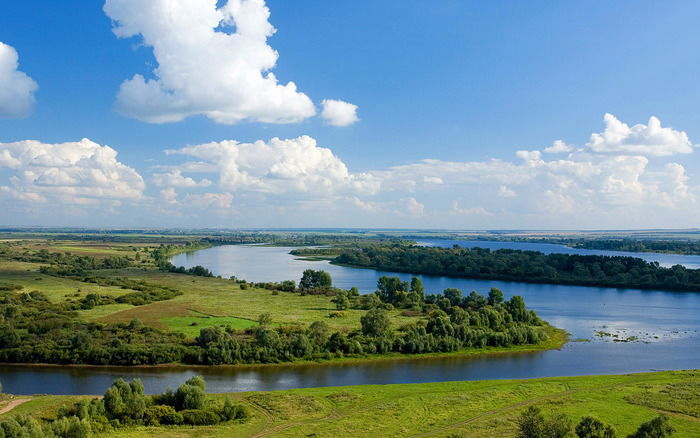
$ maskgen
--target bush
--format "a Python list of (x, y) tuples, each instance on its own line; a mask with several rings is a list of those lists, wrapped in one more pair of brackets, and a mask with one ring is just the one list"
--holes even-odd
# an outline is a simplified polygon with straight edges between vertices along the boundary
[[(178, 424), (182, 423), (182, 415), (176, 412), (172, 406), (164, 405), (155, 405), (147, 408), (144, 414), (144, 424), (151, 426), (157, 426), (161, 424)], [(177, 420), (179, 416), (179, 422)]]
[(182, 416), (184, 424), (193, 425), (195, 426), (200, 425), (213, 425), (217, 424), (221, 422), (221, 418), (217, 412), (211, 410), (197, 409), (188, 409), (180, 412)]
[(242, 420), (248, 418), (248, 413), (244, 406), (235, 404), (228, 398), (227, 398), (224, 403), (223, 407), (221, 411), (221, 415), (222, 419), (226, 421), (235, 420)]

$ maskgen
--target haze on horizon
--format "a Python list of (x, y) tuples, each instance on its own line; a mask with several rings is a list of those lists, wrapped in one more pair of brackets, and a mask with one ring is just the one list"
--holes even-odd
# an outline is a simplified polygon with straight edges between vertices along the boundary
[(445, 1), (440, 3), (355, 1), (344, 4), (250, 0), (154, 0), (146, 10), (138, 0), (94, 2), (40, 0), (5, 4), (0, 9), (0, 224), (57, 226), (283, 228), (582, 229), (697, 228), (700, 163), (696, 156), (700, 135), (698, 55), (700, 3), (619, 1), (611, 5), (530, 3), (501, 6), (479, 2)]

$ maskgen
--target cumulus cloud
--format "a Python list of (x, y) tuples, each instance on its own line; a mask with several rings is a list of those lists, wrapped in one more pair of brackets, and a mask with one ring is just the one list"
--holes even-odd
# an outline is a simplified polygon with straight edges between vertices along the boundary
[(404, 205), (407, 212), (411, 215), (416, 216), (420, 216), (424, 214), (425, 209), (425, 205), (419, 202), (415, 198), (411, 197), (404, 200)]
[(15, 118), (19, 118), (27, 116), (30, 112), (35, 102), (34, 94), (38, 88), (37, 83), (26, 74), (18, 70), (19, 62), (17, 51), (12, 47), (4, 43), (0, 42), (0, 117)]
[(326, 99), (322, 101), (322, 108), (321, 116), (329, 125), (342, 127), (343, 126), (348, 126), (360, 120), (358, 119), (357, 112), (358, 106), (350, 103), (339, 100)]
[(233, 199), (233, 195), (230, 193), (206, 193), (202, 194), (192, 194), (185, 196), (184, 203), (188, 205), (193, 205), (204, 209), (212, 207), (219, 209), (229, 209), (232, 207)]
[(620, 121), (614, 115), (607, 113), (604, 117), (606, 128), (602, 133), (594, 133), (586, 146), (596, 153), (631, 154), (657, 157), (691, 153), (693, 150), (693, 146), (685, 132), (675, 130), (669, 127), (662, 127), (659, 119), (654, 116), (650, 117), (647, 125), (638, 124), (631, 127)]
[(552, 145), (544, 149), (544, 152), (551, 154), (557, 154), (570, 152), (574, 150), (574, 147), (565, 143), (564, 141), (560, 140), (555, 140)]
[(181, 170), (177, 169), (174, 169), (165, 173), (157, 173), (153, 175), (153, 181), (156, 186), (163, 187), (167, 186), (184, 188), (201, 187), (208, 187), (213, 183), (206, 178), (196, 181), (190, 177), (186, 177), (182, 175)]
[(289, 123), (298, 122), (314, 115), (316, 111), (310, 98), (297, 90), (295, 83), (281, 84), (270, 70), (274, 68), (279, 55), (266, 41), (276, 31), (269, 21), (270, 12), (263, 0), (230, 0), (217, 9), (217, 0), (107, 0), (103, 10), (114, 22), (114, 32), (118, 37), (127, 38), (141, 35), (144, 45), (152, 47), (158, 65), (152, 72), (154, 79), (137, 74), (122, 83), (117, 98), (118, 111), (128, 116), (151, 123), (177, 122), (193, 115), (204, 115), (219, 123), (231, 124), (246, 120), (274, 123)]
[(468, 216), (492, 216), (492, 214), (482, 207), (478, 206), (467, 208), (463, 208), (459, 206), (459, 202), (457, 200), (453, 200), (452, 203), (451, 214), (457, 215)]
[(120, 201), (142, 199), (145, 183), (137, 171), (117, 160), (117, 152), (108, 146), (102, 146), (86, 139), (80, 141), (56, 144), (48, 144), (30, 140), (11, 143), (0, 143), (0, 168), (7, 168), (12, 175), (9, 179), (10, 184), (0, 186), (3, 192), (17, 199), (34, 202), (46, 202), (54, 200), (70, 204), (91, 204), (104, 200)]
[(233, 192), (253, 192), (279, 195), (293, 193), (320, 196), (330, 196), (344, 194), (370, 194), (377, 191), (379, 182), (368, 174), (351, 174), (344, 163), (328, 148), (319, 147), (314, 139), (308, 136), (302, 136), (297, 138), (284, 140), (274, 138), (267, 142), (242, 143), (232, 140), (185, 147), (178, 150), (166, 151), (170, 154), (181, 154), (195, 158), (200, 161), (183, 164), (179, 169), (210, 171), (215, 171), (218, 178), (218, 185), (221, 189)]

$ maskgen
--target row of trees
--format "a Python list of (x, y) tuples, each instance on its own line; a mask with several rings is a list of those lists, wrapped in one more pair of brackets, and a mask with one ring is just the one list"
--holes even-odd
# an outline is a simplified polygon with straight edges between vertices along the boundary
[(55, 420), (42, 423), (31, 417), (22, 416), (0, 421), (0, 438), (87, 438), (96, 433), (103, 434), (122, 428), (140, 425), (152, 426), (165, 425), (187, 425), (194, 426), (213, 425), (230, 421), (245, 422), (249, 415), (244, 405), (234, 403), (227, 397), (222, 404), (209, 399), (206, 394), (206, 383), (201, 377), (196, 376), (181, 384), (176, 391), (169, 390), (159, 395), (149, 396), (145, 394), (143, 384), (137, 378), (130, 382), (118, 379), (109, 387), (102, 398), (81, 401), (70, 407), (60, 407)]
[[(539, 408), (531, 406), (518, 417), (518, 429), (515, 438), (567, 438), (574, 435), (579, 438), (617, 438), (617, 431), (610, 425), (606, 424), (591, 416), (583, 417), (575, 427), (570, 419), (564, 414), (555, 415), (546, 419)], [(667, 416), (661, 415), (641, 425), (634, 433), (630, 434), (627, 438), (662, 438), (669, 437), (674, 433), (674, 429), (670, 426)]]
[(647, 262), (638, 258), (589, 255), (545, 254), (540, 252), (505, 249), (494, 251), (481, 248), (450, 248), (390, 246), (374, 246), (358, 249), (347, 249), (334, 259), (334, 263), (421, 274), (500, 280), (629, 288), (651, 288), (695, 291), (700, 289), (700, 270), (685, 268), (679, 264), (669, 268), (661, 267), (657, 262)]

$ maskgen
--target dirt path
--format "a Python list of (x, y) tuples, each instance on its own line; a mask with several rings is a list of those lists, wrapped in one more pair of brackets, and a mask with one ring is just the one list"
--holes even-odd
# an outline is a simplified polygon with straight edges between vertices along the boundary
[(3, 414), (8, 412), (20, 405), (31, 400), (32, 399), (26, 398), (24, 399), (16, 399), (11, 401), (6, 405), (2, 408), (0, 410), (0, 414)]

